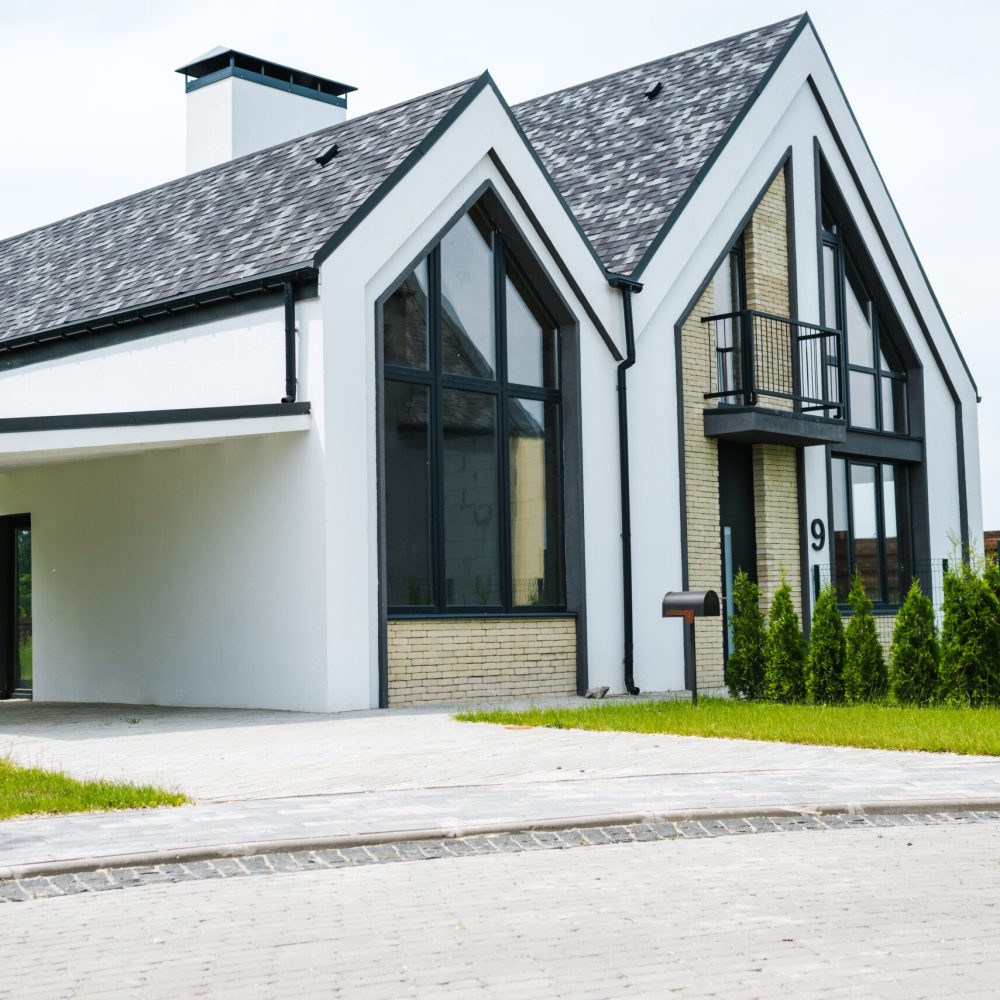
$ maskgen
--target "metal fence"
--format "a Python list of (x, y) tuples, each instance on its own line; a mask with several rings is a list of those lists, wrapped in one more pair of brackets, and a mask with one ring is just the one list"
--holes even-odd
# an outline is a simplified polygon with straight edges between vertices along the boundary
[[(866, 591), (876, 606), (875, 610), (891, 613), (898, 609), (905, 597), (914, 578), (919, 580), (923, 591), (931, 600), (935, 611), (940, 613), (943, 607), (944, 579), (949, 564), (947, 559), (916, 561), (907, 564), (899, 563), (889, 567), (887, 573), (889, 591), (888, 595), (881, 593), (882, 583), (881, 568), (861, 572)], [(846, 572), (835, 575), (831, 564), (812, 566), (812, 586), (814, 599), (818, 596), (820, 589), (830, 583), (835, 584), (842, 604), (846, 605), (850, 578)]]

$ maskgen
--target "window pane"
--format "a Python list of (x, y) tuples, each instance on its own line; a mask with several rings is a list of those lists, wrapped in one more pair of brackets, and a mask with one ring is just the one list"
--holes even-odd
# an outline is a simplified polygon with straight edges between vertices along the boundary
[(850, 380), (850, 421), (853, 426), (868, 428), (876, 428), (875, 376), (861, 372), (851, 371), (849, 376)]
[(513, 604), (518, 605), (553, 605), (562, 603), (561, 543), (562, 537), (559, 485), (559, 404), (532, 400), (512, 399), (509, 408), (510, 501), (511, 505), (513, 573)]
[(558, 384), (557, 334), (552, 324), (524, 281), (514, 270), (510, 268), (506, 281), (507, 377), (509, 383), (555, 388)]
[(422, 369), (426, 369), (428, 365), (427, 260), (420, 263), (386, 302), (383, 309), (384, 363)]
[(889, 603), (901, 603), (909, 583), (909, 571), (905, 540), (898, 531), (904, 520), (900, 515), (899, 504), (900, 498), (897, 493), (902, 493), (902, 482), (897, 492), (896, 469), (891, 465), (883, 465), (881, 469), (883, 489), (883, 519), (885, 539), (885, 553), (889, 591), (886, 598)]
[(448, 606), (495, 606), (501, 603), (499, 544), (500, 527), (497, 442), (496, 396), (446, 388), (442, 394), (444, 429), (444, 473), (445, 599)]
[(387, 603), (393, 607), (429, 605), (433, 603), (431, 576), (429, 438), (429, 387), (387, 380), (385, 384), (385, 464)]
[(846, 293), (847, 309), (847, 325), (848, 359), (851, 364), (869, 368), (874, 368), (874, 352), (873, 336), (866, 309), (856, 294), (853, 286), (849, 282)]
[(831, 328), (839, 329), (839, 315), (837, 289), (837, 272), (836, 251), (835, 247), (825, 243), (822, 248), (823, 270), (824, 314), (823, 319), (824, 325)]
[(835, 574), (835, 583), (839, 598), (845, 602), (849, 591), (851, 573), (850, 568), (848, 509), (845, 460), (834, 458), (831, 463), (833, 507), (833, 544), (832, 549)]
[(440, 253), (442, 294), (441, 311), (442, 337), (442, 367), (445, 372), (473, 377), (493, 379), (495, 369), (495, 343), (493, 293), (493, 255), (487, 234), (482, 233), (469, 215), (461, 218), (442, 240)]
[(713, 279), (713, 313), (717, 315), (729, 314), (739, 310), (739, 297), (737, 284), (738, 278), (738, 255), (731, 251), (723, 260)]
[(881, 381), (882, 385), (882, 408), (883, 430), (888, 432), (907, 433), (905, 397), (906, 393), (906, 385), (902, 380), (883, 377)]
[(880, 581), (880, 564), (878, 538), (878, 517), (876, 491), (876, 467), (868, 465), (851, 464), (850, 471), (853, 524), (854, 564), (862, 576), (867, 594), (874, 600), (882, 600)]

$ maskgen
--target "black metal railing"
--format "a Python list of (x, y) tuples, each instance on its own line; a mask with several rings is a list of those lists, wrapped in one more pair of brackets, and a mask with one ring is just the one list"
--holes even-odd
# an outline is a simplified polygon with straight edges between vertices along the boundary
[(810, 412), (833, 419), (843, 418), (843, 339), (840, 331), (755, 310), (709, 316), (702, 320), (708, 325), (711, 354), (714, 358), (714, 372), (709, 373), (709, 391), (705, 393), (705, 399), (717, 399), (736, 405), (757, 406), (762, 398), (788, 401), (798, 412)]
[[(931, 600), (936, 613), (943, 608), (944, 580), (949, 564), (947, 559), (909, 561), (908, 563), (894, 561), (884, 566), (866, 562), (863, 566), (859, 561), (857, 568), (862, 577), (866, 592), (878, 610), (895, 611), (903, 602), (914, 578), (919, 580), (923, 591)], [(846, 606), (851, 579), (848, 568), (838, 566), (836, 570), (828, 564), (812, 566), (812, 580), (813, 598), (817, 597), (821, 588), (831, 583), (836, 586), (838, 597), (842, 605)]]

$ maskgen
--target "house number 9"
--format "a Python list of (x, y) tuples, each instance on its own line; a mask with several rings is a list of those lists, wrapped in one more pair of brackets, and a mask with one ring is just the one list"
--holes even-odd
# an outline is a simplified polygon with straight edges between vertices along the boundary
[(811, 522), (810, 533), (815, 540), (811, 546), (813, 550), (818, 551), (822, 550), (825, 544), (825, 537), (826, 533), (824, 523), (821, 519), (817, 518)]

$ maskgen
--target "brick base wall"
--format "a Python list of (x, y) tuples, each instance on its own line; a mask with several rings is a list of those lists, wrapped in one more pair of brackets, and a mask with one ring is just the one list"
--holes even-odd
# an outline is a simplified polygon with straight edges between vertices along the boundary
[(576, 693), (576, 620), (570, 617), (549, 618), (389, 620), (387, 629), (389, 705), (396, 706), (497, 698), (572, 695)]

